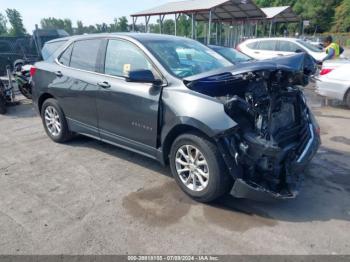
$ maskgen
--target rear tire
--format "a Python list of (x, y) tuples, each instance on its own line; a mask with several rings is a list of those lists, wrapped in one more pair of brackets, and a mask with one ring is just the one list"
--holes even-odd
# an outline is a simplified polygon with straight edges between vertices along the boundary
[(1, 92), (0, 93), (0, 114), (6, 114), (7, 110), (6, 109), (6, 100), (4, 96), (3, 96)]
[(345, 103), (349, 109), (350, 107), (350, 89), (349, 89), (346, 94), (345, 97)]
[(0, 79), (0, 114), (5, 114), (7, 112), (6, 107), (6, 99), (4, 93), (4, 89), (5, 89), (4, 85)]
[(232, 188), (233, 180), (228, 173), (226, 166), (216, 145), (206, 137), (198, 133), (190, 133), (179, 136), (173, 143), (170, 154), (170, 165), (172, 173), (177, 183), (184, 192), (192, 198), (197, 201), (205, 203), (212, 202), (225, 194)]
[(59, 143), (63, 143), (69, 141), (73, 136), (68, 127), (67, 121), (63, 111), (55, 99), (50, 98), (50, 99), (45, 100), (42, 106), (41, 111), (41, 116), (44, 127), (47, 134), (54, 142)]

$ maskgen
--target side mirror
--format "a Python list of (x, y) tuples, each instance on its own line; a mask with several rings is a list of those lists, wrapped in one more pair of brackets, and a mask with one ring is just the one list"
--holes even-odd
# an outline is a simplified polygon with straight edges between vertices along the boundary
[(126, 79), (127, 82), (146, 83), (160, 84), (161, 80), (157, 80), (151, 70), (133, 70), (135, 71), (130, 71), (127, 76)]

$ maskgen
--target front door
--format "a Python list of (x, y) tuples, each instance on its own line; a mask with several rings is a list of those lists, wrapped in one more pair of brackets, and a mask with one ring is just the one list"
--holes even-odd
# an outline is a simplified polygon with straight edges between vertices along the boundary
[(99, 78), (100, 90), (97, 97), (97, 106), (100, 134), (101, 138), (132, 149), (145, 152), (150, 155), (154, 154), (157, 145), (158, 123), (159, 103), (161, 91), (161, 87), (148, 83), (135, 83), (127, 82), (125, 77), (129, 71), (134, 70), (146, 69), (156, 73), (146, 54), (138, 47), (134, 44), (128, 41), (120, 39), (110, 39), (107, 44), (104, 67), (104, 72), (105, 76)]

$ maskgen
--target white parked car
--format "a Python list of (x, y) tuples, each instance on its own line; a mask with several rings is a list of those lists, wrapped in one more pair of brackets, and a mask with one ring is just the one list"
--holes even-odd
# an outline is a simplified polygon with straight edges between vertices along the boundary
[(344, 59), (337, 60), (332, 60), (324, 62), (322, 69), (318, 78), (316, 92), (320, 95), (332, 99), (343, 101), (350, 109), (350, 60)]
[(316, 61), (321, 61), (327, 56), (326, 53), (309, 43), (300, 39), (294, 38), (260, 38), (256, 39), (249, 39), (238, 45), (237, 49), (242, 52), (251, 57), (255, 59), (260, 60), (268, 59), (280, 56), (284, 56), (293, 54), (296, 52), (305, 52), (312, 56)]

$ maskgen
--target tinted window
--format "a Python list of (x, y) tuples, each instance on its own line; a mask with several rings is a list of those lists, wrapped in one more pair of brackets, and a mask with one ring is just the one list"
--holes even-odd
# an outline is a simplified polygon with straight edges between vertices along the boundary
[(266, 40), (268, 41), (260, 41), (260, 43), (258, 49), (261, 50), (274, 51), (275, 49), (275, 43), (277, 42), (270, 40)]
[(70, 64), (71, 54), (73, 49), (73, 45), (70, 45), (64, 52), (59, 59), (59, 62), (64, 65), (67, 66), (71, 65)]
[(303, 49), (296, 44), (292, 42), (286, 41), (279, 41), (278, 51), (287, 52), (297, 52), (295, 51), (300, 50)]
[(126, 41), (120, 40), (110, 40), (108, 43), (106, 55), (105, 66), (105, 73), (110, 75), (117, 76), (127, 76), (129, 71), (146, 69), (144, 70), (152, 70), (152, 66), (149, 62), (144, 54), (138, 47), (133, 44)]
[(42, 56), (44, 60), (46, 60), (56, 52), (66, 41), (56, 41), (58, 42), (46, 43), (44, 46), (42, 50)]
[(74, 45), (71, 57), (70, 66), (71, 67), (84, 70), (91, 71), (96, 71), (96, 63), (100, 45), (101, 41), (100, 39), (95, 39), (93, 40), (88, 40), (78, 41), (74, 43)]

